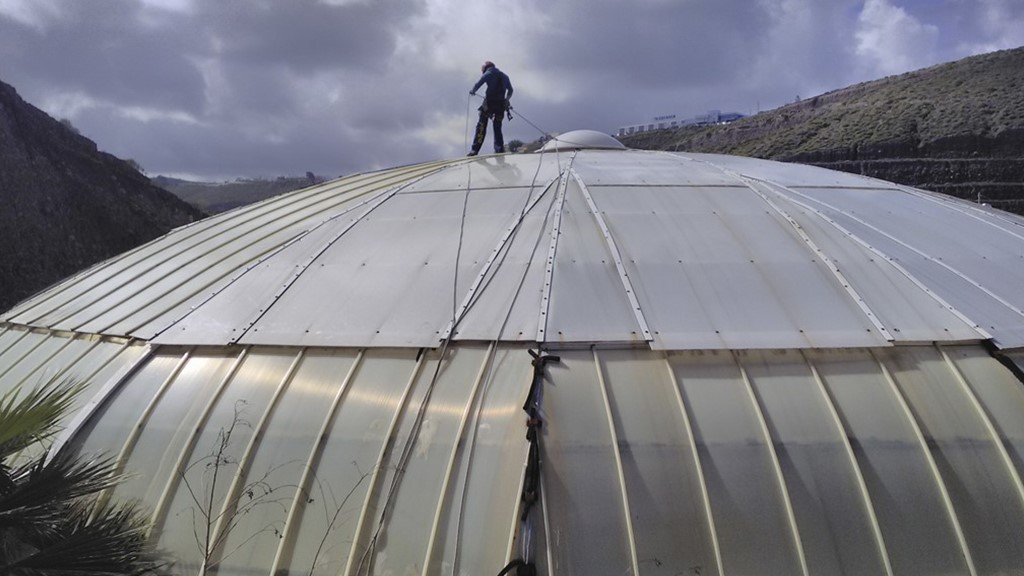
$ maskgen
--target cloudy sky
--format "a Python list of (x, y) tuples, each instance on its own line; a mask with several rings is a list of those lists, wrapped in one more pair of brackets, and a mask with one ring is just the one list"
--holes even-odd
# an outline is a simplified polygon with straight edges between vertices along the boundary
[(314, 173), (331, 176), (465, 154), (468, 90), (479, 76), (480, 62), (490, 59), (511, 76), (516, 92), (512, 103), (522, 116), (506, 124), (506, 139), (534, 140), (543, 133), (585, 128), (609, 131), (659, 115), (695, 116), (711, 109), (749, 113), (852, 84), (985, 52), (1024, 45), (1024, 0), (0, 0), (0, 81), (13, 85), (24, 99), (57, 118), (66, 118), (107, 152), (139, 162), (146, 172), (211, 180)]

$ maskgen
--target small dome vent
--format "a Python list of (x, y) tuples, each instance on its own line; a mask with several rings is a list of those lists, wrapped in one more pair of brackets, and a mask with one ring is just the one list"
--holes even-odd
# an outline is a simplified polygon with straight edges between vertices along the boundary
[(585, 149), (616, 149), (621, 150), (626, 148), (623, 144), (613, 137), (604, 133), (592, 130), (575, 130), (560, 135), (547, 142), (540, 150), (542, 152), (562, 150)]

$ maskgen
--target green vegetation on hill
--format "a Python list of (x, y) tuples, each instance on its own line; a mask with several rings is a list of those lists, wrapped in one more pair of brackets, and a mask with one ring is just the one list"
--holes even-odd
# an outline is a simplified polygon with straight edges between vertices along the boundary
[(625, 145), (635, 148), (724, 153), (814, 164), (864, 174), (988, 202), (1005, 209), (1024, 211), (1024, 47), (978, 56), (836, 90), (721, 126), (695, 127), (638, 134), (621, 138)]

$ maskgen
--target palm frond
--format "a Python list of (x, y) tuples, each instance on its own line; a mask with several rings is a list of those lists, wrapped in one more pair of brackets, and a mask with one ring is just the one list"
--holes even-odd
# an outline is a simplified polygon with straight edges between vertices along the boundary
[(47, 461), (45, 456), (30, 465), (18, 470), (12, 475), (13, 483), (10, 489), (0, 494), (0, 529), (16, 526), (29, 530), (43, 530), (61, 517), (67, 504), (87, 496), (95, 495), (121, 481), (123, 476), (115, 474), (115, 462), (110, 459), (105, 459), (86, 461), (77, 456), (61, 453)]
[[(26, 393), (17, 388), (0, 396), (0, 574), (18, 576), (135, 576), (166, 571), (147, 541), (147, 517), (130, 506), (115, 506), (98, 497), (123, 479), (112, 459), (86, 459), (63, 451), (52, 456), (33, 445), (57, 433), (61, 419), (70, 411), (85, 386), (68, 380), (48, 382)], [(19, 461), (11, 462), (13, 456), (20, 453)], [(28, 456), (21, 451), (33, 447)]]
[(23, 394), (19, 385), (0, 396), (0, 462), (7, 464), (8, 458), (34, 443), (58, 433), (60, 418), (69, 411), (77, 397), (84, 389), (83, 383), (65, 379), (47, 382)]
[(32, 540), (31, 552), (0, 567), (0, 571), (14, 575), (81, 576), (134, 576), (155, 572), (165, 565), (146, 541), (146, 517), (130, 506), (103, 506), (97, 510), (91, 510), (86, 506), (72, 506), (52, 534)]

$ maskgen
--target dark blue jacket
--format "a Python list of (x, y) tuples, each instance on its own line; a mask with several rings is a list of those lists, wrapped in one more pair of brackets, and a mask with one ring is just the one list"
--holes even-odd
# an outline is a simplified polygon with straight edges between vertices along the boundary
[(485, 101), (490, 104), (504, 104), (505, 100), (511, 97), (513, 92), (513, 88), (509, 77), (498, 69), (492, 66), (486, 70), (472, 89), (473, 94), (486, 82), (487, 88), (485, 94)]

